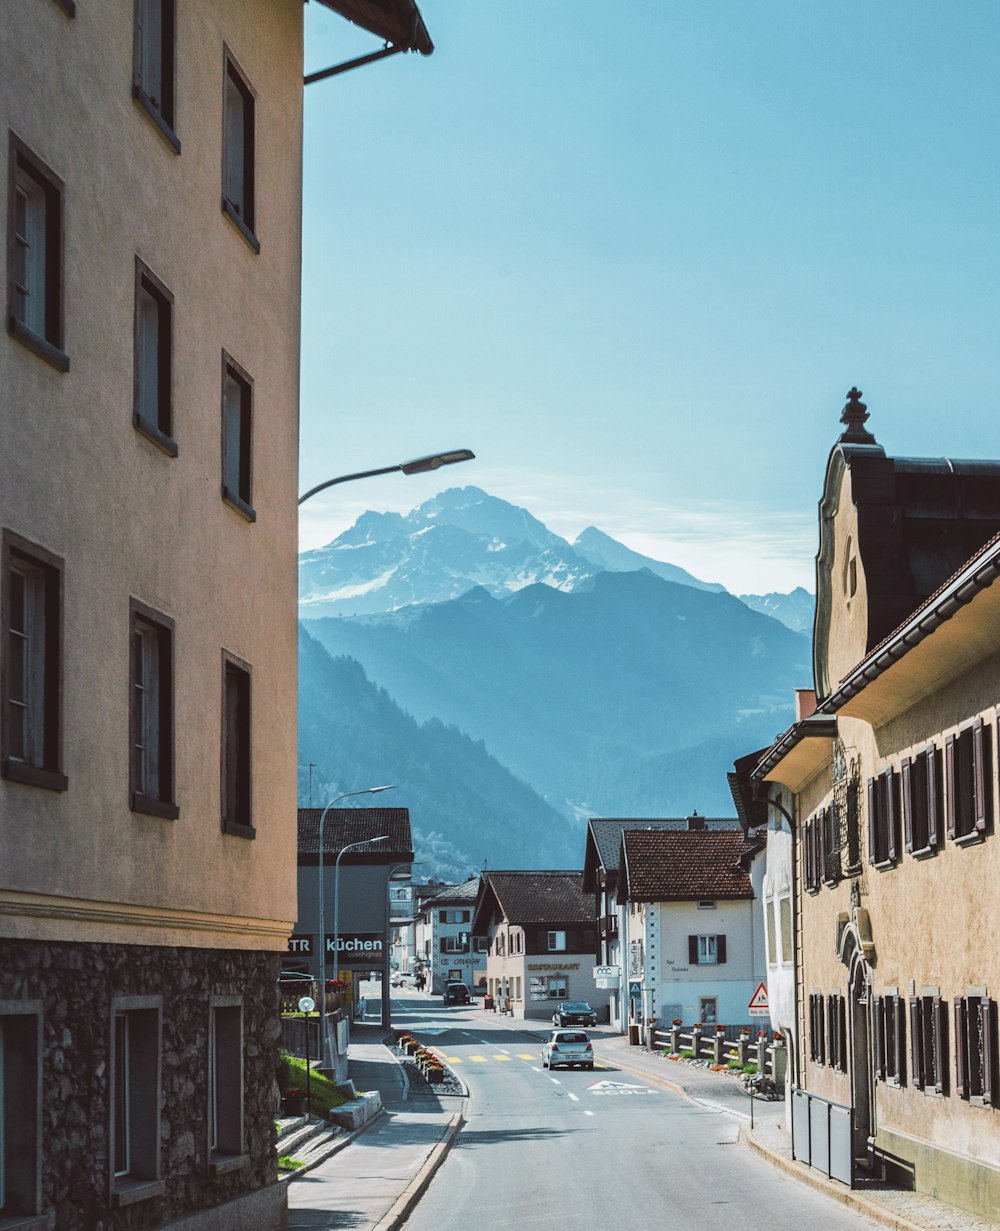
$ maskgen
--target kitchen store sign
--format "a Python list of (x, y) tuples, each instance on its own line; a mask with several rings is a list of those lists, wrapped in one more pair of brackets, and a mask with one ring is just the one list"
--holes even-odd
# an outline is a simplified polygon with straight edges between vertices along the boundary
[[(382, 959), (384, 955), (384, 937), (378, 933), (339, 933), (335, 951), (333, 934), (326, 934), (326, 956), (329, 961), (337, 952), (339, 965), (344, 966), (367, 966)], [(317, 938), (315, 934), (296, 934), (291, 937), (288, 943), (288, 952), (301, 957), (312, 957), (316, 951)]]

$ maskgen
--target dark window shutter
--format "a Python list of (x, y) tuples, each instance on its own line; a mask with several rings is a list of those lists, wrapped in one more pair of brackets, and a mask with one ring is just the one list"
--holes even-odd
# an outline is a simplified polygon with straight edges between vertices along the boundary
[(886, 838), (885, 847), (887, 858), (893, 862), (897, 861), (899, 852), (898, 835), (898, 778), (894, 771), (886, 770), (884, 775), (885, 783), (885, 826)]
[(716, 936), (717, 964), (725, 964), (727, 959), (726, 956), (727, 952), (726, 947), (726, 936), (721, 934)]
[(697, 935), (690, 935), (688, 938), (688, 956), (690, 965), (694, 965), (698, 964), (698, 940)]
[(809, 999), (809, 1023), (810, 1027), (809, 1038), (809, 1052), (810, 1060), (816, 1061), (817, 1055), (817, 1031), (816, 1008), (817, 994), (810, 994)]
[(935, 1091), (943, 1094), (947, 1093), (948, 1085), (947, 1002), (939, 996), (933, 996), (932, 1001), (932, 1021), (933, 1025), (931, 1042), (934, 1061), (934, 1073)]
[(885, 1018), (885, 1001), (883, 997), (877, 997), (874, 1004), (875, 1046), (874, 1069), (878, 1080), (885, 1081), (886, 1075), (885, 1059), (886, 1055)]
[(830, 878), (834, 882), (839, 881), (841, 874), (840, 849), (837, 806), (832, 802), (827, 811), (828, 837), (828, 870)]
[(945, 742), (944, 772), (945, 782), (945, 806), (947, 837), (953, 840), (956, 836), (957, 818), (957, 788), (956, 773), (957, 769), (956, 740), (954, 735), (949, 735)]
[(988, 815), (988, 802), (987, 791), (992, 785), (986, 774), (987, 748), (984, 720), (979, 716), (973, 723), (973, 771), (975, 828), (979, 831), (986, 830)]
[(838, 994), (839, 1034), (839, 1047), (838, 1066), (841, 1072), (846, 1073), (848, 1068), (847, 1059), (846, 1000), (843, 995)]
[(992, 999), (984, 997), (982, 1001), (982, 1038), (983, 1060), (983, 1098), (987, 1105), (996, 1105), (998, 1094), (998, 1074), (997, 1005)]
[(926, 780), (927, 784), (927, 810), (928, 844), (933, 850), (939, 844), (941, 826), (940, 819), (940, 799), (939, 762), (937, 750), (933, 746), (926, 752), (927, 764)]
[(814, 823), (816, 834), (815, 842), (817, 855), (817, 884), (825, 883), (827, 879), (826, 857), (828, 845), (827, 828), (827, 813), (825, 809), (817, 815)]
[(898, 994), (893, 997), (893, 1022), (894, 1074), (900, 1085), (904, 1084), (905, 1070), (905, 1025), (903, 1011), (903, 1003)]
[(967, 1071), (968, 1067), (967, 1046), (967, 1023), (966, 1004), (964, 999), (956, 996), (954, 1003), (955, 1057), (956, 1093), (962, 1099), (967, 1098)]
[(913, 808), (911, 762), (910, 757), (903, 757), (901, 763), (901, 797), (904, 839), (904, 849), (906, 853), (912, 853), (913, 847)]
[(920, 1001), (912, 997), (909, 1001), (910, 1033), (911, 1059), (911, 1076), (913, 1085), (920, 1090), (924, 1088), (923, 1038)]
[(867, 823), (868, 845), (868, 862), (873, 865), (876, 861), (876, 845), (875, 841), (876, 825), (876, 810), (877, 786), (875, 778), (870, 778), (867, 783), (867, 796), (868, 812)]

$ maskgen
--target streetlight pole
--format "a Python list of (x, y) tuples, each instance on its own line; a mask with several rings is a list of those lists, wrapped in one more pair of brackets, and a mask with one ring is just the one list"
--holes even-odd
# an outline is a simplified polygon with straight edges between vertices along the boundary
[(334, 952), (334, 979), (339, 978), (339, 875), (341, 858), (346, 851), (359, 847), (388, 840), (387, 834), (371, 839), (367, 839), (346, 845), (338, 851), (335, 863), (333, 944)]
[(469, 449), (459, 449), (431, 455), (406, 462), (336, 477), (319, 484), (308, 491), (299, 498), (298, 503), (300, 505), (321, 491), (338, 484), (399, 471), (406, 475), (432, 471), (444, 466), (475, 459), (475, 454)]

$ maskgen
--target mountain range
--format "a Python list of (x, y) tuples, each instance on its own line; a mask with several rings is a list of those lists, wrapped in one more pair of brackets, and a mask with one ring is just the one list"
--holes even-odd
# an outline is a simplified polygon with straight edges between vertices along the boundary
[(734, 757), (769, 743), (790, 720), (792, 690), (811, 677), (809, 640), (775, 618), (784, 598), (793, 617), (811, 620), (812, 597), (804, 591), (737, 598), (720, 586), (628, 548), (591, 526), (571, 545), (527, 512), (475, 488), (447, 490), (407, 515), (367, 513), (331, 544), (301, 556), (300, 763), (312, 760), (340, 790), (346, 765), (353, 781), (399, 781), (425, 852), (436, 876), (490, 861), (491, 866), (572, 866), (580, 859), (581, 818), (591, 815), (722, 815), (732, 810), (724, 773)]

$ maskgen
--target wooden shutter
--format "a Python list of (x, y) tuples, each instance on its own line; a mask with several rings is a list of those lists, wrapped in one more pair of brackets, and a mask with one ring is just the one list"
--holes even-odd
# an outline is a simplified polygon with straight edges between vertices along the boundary
[(936, 848), (940, 839), (941, 820), (940, 815), (940, 786), (938, 770), (938, 757), (936, 749), (932, 745), (926, 752), (927, 813), (928, 845), (932, 850)]
[(898, 816), (897, 777), (894, 771), (887, 769), (884, 774), (885, 788), (885, 816), (884, 820), (886, 835), (886, 856), (894, 864), (898, 858)]
[(690, 965), (698, 965), (698, 939), (697, 935), (689, 935), (688, 940), (688, 957)]
[(965, 1000), (961, 997), (955, 997), (954, 1002), (955, 1055), (956, 1094), (963, 1099), (967, 1097), (967, 1073), (969, 1057), (967, 1055), (967, 1017)]
[(847, 1051), (846, 999), (843, 995), (838, 993), (839, 1041), (838, 1068), (844, 1073), (848, 1072)]
[(886, 1067), (885, 1063), (886, 1053), (885, 1008), (884, 997), (877, 997), (874, 1001), (875, 1051), (874, 1061), (875, 1075), (881, 1082), (886, 1080)]
[(973, 781), (974, 795), (974, 821), (976, 830), (981, 832), (986, 829), (988, 814), (988, 799), (987, 792), (992, 784), (986, 777), (987, 749), (984, 720), (978, 716), (973, 723), (972, 734)]
[(875, 778), (870, 778), (867, 783), (867, 796), (868, 812), (867, 823), (868, 845), (868, 860), (871, 865), (876, 863), (876, 848), (875, 844), (877, 784)]
[(893, 1003), (893, 1026), (894, 1075), (900, 1085), (904, 1084), (905, 1066), (905, 1025), (903, 1011), (903, 1003), (897, 993), (892, 999)]
[(911, 1059), (911, 1077), (913, 1085), (919, 1089), (924, 1089), (923, 1037), (920, 1001), (915, 997), (909, 999)]
[(810, 994), (809, 999), (809, 1022), (810, 1026), (809, 1049), (809, 1053), (810, 1059), (814, 1061), (817, 1059), (818, 1050), (817, 1018), (816, 1009), (817, 994)]
[(932, 997), (932, 1019), (931, 1046), (934, 1064), (934, 1087), (936, 1092), (944, 1094), (947, 1090), (948, 1078), (947, 1017), (947, 1004), (938, 994)]
[(983, 1082), (983, 1097), (986, 1105), (996, 1105), (998, 1094), (997, 1010), (995, 1001), (985, 996), (981, 1001), (982, 1018)]
[(906, 853), (913, 853), (913, 807), (911, 761), (910, 757), (903, 757), (901, 763), (901, 799), (904, 842), (904, 849)]
[(717, 964), (726, 964), (726, 935), (722, 934), (716, 936)]
[(944, 772), (945, 782), (945, 810), (947, 834), (948, 838), (953, 840), (956, 836), (957, 820), (957, 789), (956, 772), (957, 768), (956, 739), (954, 735), (949, 735), (945, 742)]
[(817, 884), (825, 883), (827, 879), (826, 857), (828, 844), (827, 835), (827, 812), (823, 809), (817, 816), (814, 823), (816, 832), (816, 838), (815, 842), (817, 855)]

